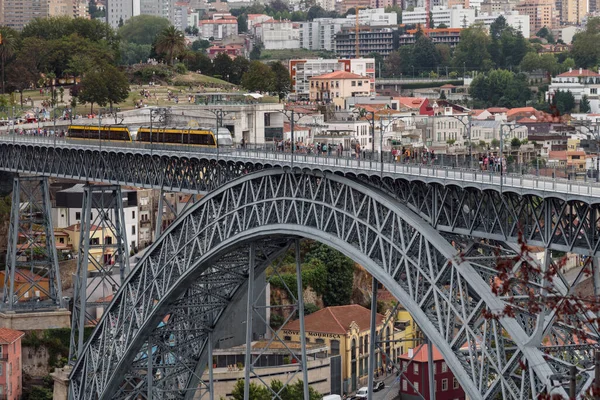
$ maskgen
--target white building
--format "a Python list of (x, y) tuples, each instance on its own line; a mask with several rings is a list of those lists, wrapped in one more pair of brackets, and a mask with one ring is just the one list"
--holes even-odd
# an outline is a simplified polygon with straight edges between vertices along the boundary
[(508, 25), (514, 29), (522, 33), (523, 37), (528, 38), (530, 37), (530, 17), (527, 15), (521, 15), (516, 12), (507, 12), (509, 13), (497, 14), (489, 14), (483, 13), (475, 17), (475, 22), (481, 22), (489, 29), (491, 25), (498, 17), (502, 15), (505, 19)]
[(201, 20), (199, 23), (199, 32), (200, 38), (207, 40), (214, 39), (212, 40), (217, 40), (222, 39), (233, 36), (238, 34), (238, 27), (237, 20), (234, 16), (233, 18), (228, 18), (208, 20)]
[(570, 91), (578, 103), (584, 95), (587, 96), (593, 114), (600, 113), (600, 100), (599, 96), (600, 86), (600, 74), (593, 71), (579, 68), (577, 71), (572, 69), (553, 78), (546, 94), (547, 101), (550, 101), (554, 95), (558, 90), (563, 91)]
[[(184, 32), (188, 25), (188, 3), (180, 2), (174, 3), (173, 11), (173, 15), (172, 24), (180, 31)], [(196, 25), (190, 25), (193, 26), (198, 26)]]
[(106, 9), (107, 15), (107, 19), (108, 23), (111, 27), (116, 28), (119, 26), (120, 22), (125, 22), (134, 16), (140, 15), (141, 0), (108, 0)]
[(299, 23), (285, 20), (283, 21), (276, 21), (272, 19), (254, 25), (254, 31), (256, 38), (262, 41), (265, 49), (275, 49), (279, 50), (284, 49), (300, 49), (300, 34)]
[[(435, 28), (442, 24), (449, 28), (466, 28), (473, 24), (475, 17), (475, 10), (471, 8), (466, 9), (459, 5), (456, 5), (451, 8), (436, 6), (432, 8), (432, 17)], [(426, 13), (425, 8), (419, 7), (414, 9), (414, 11), (404, 11), (402, 15), (402, 23), (409, 25), (417, 25), (419, 24), (423, 26), (426, 24)]]
[(317, 0), (315, 4), (323, 8), (324, 10), (329, 11), (335, 11), (335, 7), (336, 1), (334, 0)]
[(556, 41), (557, 40), (562, 40), (566, 44), (571, 44), (573, 39), (574, 35), (580, 31), (581, 31), (581, 28), (574, 26), (564, 26), (566, 27), (561, 27), (554, 29), (552, 29), (552, 33)]
[[(78, 184), (68, 189), (57, 191), (55, 205), (52, 211), (56, 227), (60, 228), (64, 228), (81, 223), (83, 194), (84, 184)], [(139, 216), (137, 200), (137, 192), (134, 190), (122, 190), (123, 204), (123, 211), (126, 231), (127, 251), (139, 248), (138, 243), (138, 220)], [(98, 216), (98, 211), (92, 208), (90, 219), (91, 224), (98, 224), (94, 222)], [(115, 221), (114, 211), (110, 211), (110, 220)]]
[(290, 60), (289, 66), (292, 82), (292, 93), (297, 99), (309, 97), (309, 78), (336, 71), (344, 71), (363, 76), (367, 76), (371, 82), (371, 87), (370, 92), (375, 93), (374, 83), (375, 79), (375, 62), (374, 58), (360, 58), (358, 59), (302, 59)]
[[(300, 22), (300, 47), (311, 50), (326, 50), (331, 51), (335, 50), (335, 35), (341, 31), (343, 27), (354, 27), (356, 23), (356, 19), (355, 15), (348, 15), (347, 18), (317, 18), (312, 21)], [(394, 26), (398, 24), (396, 12), (386, 13), (384, 8), (378, 8), (374, 9), (369, 9), (359, 10), (359, 24), (366, 26)]]

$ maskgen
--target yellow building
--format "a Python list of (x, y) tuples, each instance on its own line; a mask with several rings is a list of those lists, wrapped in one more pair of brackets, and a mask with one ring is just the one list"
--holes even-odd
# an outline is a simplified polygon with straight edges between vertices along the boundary
[[(90, 232), (90, 240), (89, 255), (101, 264), (105, 264), (106, 265), (114, 263), (114, 255), (116, 240), (111, 230), (92, 225)], [(77, 223), (62, 230), (68, 234), (68, 245), (72, 246), (74, 252), (77, 253), (79, 249), (81, 234), (81, 224)], [(90, 263), (87, 270), (93, 270), (96, 268)]]
[(337, 71), (309, 78), (310, 85), (309, 90), (309, 97), (311, 101), (317, 101), (330, 102), (340, 107), (344, 107), (345, 97), (352, 97), (369, 96), (371, 92), (371, 84), (369, 77), (343, 71)]
[[(323, 343), (327, 344), (331, 356), (341, 355), (343, 386), (346, 393), (352, 392), (367, 384), (369, 355), (370, 331), (370, 310), (359, 305), (327, 307), (305, 317), (305, 330), (307, 343)], [(387, 354), (394, 360), (410, 348), (414, 347), (412, 341), (404, 342), (407, 330), (413, 333), (412, 329), (401, 330), (395, 326), (395, 318), (388, 318), (390, 311), (385, 315), (377, 314), (377, 332), (383, 332), (382, 339), (382, 346)], [(299, 342), (299, 319), (289, 323), (281, 329), (285, 340)], [(376, 366), (381, 371), (385, 370), (385, 355), (376, 350)], [(414, 327), (412, 320), (408, 314), (401, 317), (406, 319), (400, 325), (407, 324)]]

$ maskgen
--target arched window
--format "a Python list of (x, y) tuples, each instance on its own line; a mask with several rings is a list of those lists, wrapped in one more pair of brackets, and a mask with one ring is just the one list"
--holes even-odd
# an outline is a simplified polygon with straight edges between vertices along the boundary
[(357, 355), (356, 349), (357, 351), (356, 344), (356, 340), (357, 339), (353, 338), (351, 344), (351, 360), (355, 360)]
[(340, 344), (339, 340), (331, 340), (330, 343), (330, 348), (331, 354), (332, 356), (339, 355), (340, 351)]

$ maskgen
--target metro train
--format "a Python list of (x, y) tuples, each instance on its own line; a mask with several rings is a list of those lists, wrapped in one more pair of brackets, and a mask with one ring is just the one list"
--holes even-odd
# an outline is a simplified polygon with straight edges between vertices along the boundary
[(135, 132), (131, 132), (128, 126), (122, 125), (107, 125), (103, 126), (91, 125), (70, 125), (67, 134), (67, 138), (99, 141), (130, 142), (153, 144), (151, 143), (170, 145), (184, 145), (213, 148), (220, 147), (229, 147), (233, 146), (233, 140), (231, 134), (227, 128), (218, 128), (215, 135), (215, 129), (201, 128), (170, 128), (148, 127), (141, 127)]

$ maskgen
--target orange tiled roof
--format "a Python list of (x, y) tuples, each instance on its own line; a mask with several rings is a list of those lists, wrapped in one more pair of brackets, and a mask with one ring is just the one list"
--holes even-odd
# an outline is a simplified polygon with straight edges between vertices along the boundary
[[(412, 359), (417, 362), (428, 362), (428, 345), (422, 345), (421, 347), (417, 346), (413, 351), (413, 358), (409, 357), (408, 352), (400, 356), (401, 359), (408, 360)], [(432, 353), (434, 361), (439, 361), (444, 360), (444, 358), (436, 347), (434, 345)]]
[(566, 73), (559, 74), (558, 77), (578, 77), (583, 76), (600, 77), (600, 74), (590, 70), (584, 69), (581, 70), (581, 73), (579, 69), (573, 69), (575, 70), (564, 72)]
[(7, 328), (0, 328), (0, 343), (3, 344), (8, 344), (12, 343), (21, 337), (24, 336), (24, 332)]
[(508, 110), (507, 112), (507, 116), (510, 117), (517, 114), (522, 113), (535, 113), (537, 110), (533, 107), (521, 107), (519, 108), (513, 108)]
[(550, 151), (549, 154), (549, 159), (558, 160), (567, 160), (567, 151)]
[[(332, 333), (344, 335), (349, 331), (352, 322), (356, 322), (361, 332), (370, 328), (370, 310), (364, 307), (356, 305), (336, 306), (328, 307), (309, 315), (305, 316), (305, 331), (327, 333)], [(282, 328), (284, 330), (299, 331), (299, 319), (289, 323)], [(381, 324), (385, 318), (382, 314), (377, 314), (377, 324)]]
[(368, 79), (368, 77), (366, 77), (348, 72), (342, 71), (333, 71), (335, 72), (327, 73), (322, 75), (316, 76), (309, 78), (309, 80), (312, 79), (316, 79), (320, 80), (327, 79)]
[(395, 97), (394, 99), (399, 101), (402, 106), (415, 109), (416, 108), (420, 108), (423, 103), (424, 103), (426, 99), (425, 98), (411, 97)]

